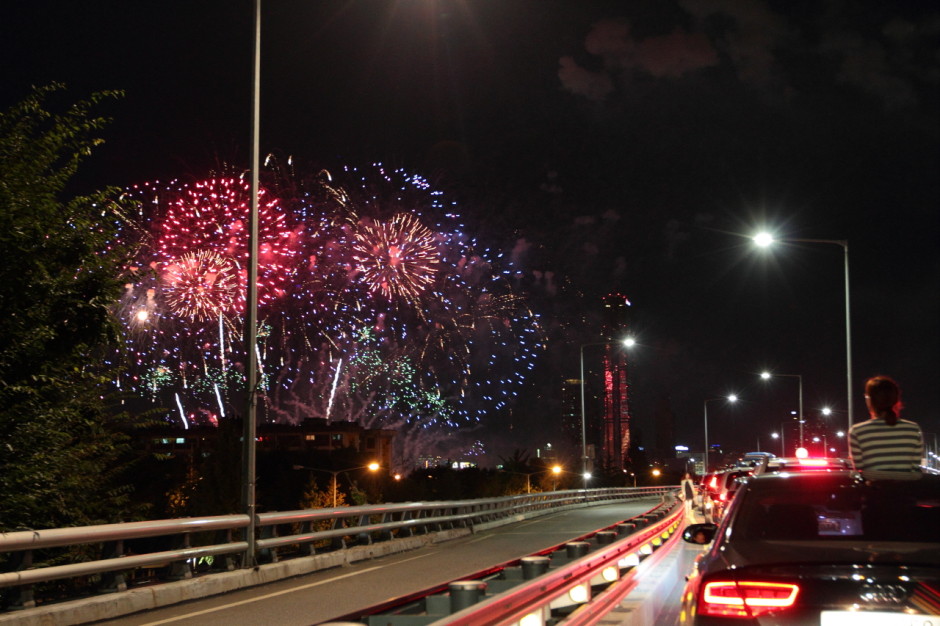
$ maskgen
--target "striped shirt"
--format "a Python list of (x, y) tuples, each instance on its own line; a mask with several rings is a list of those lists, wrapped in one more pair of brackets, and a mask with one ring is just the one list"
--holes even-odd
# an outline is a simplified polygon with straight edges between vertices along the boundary
[(856, 469), (862, 472), (918, 472), (922, 459), (924, 448), (922, 432), (918, 424), (900, 418), (894, 426), (890, 426), (881, 418), (873, 418), (853, 425), (849, 432), (850, 454)]

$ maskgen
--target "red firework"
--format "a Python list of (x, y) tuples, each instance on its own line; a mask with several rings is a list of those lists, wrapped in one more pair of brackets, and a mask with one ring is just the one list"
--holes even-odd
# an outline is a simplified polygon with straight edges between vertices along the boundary
[[(249, 183), (239, 179), (220, 178), (200, 182), (186, 189), (179, 198), (170, 204), (166, 215), (160, 223), (157, 235), (157, 254), (171, 304), (179, 314), (198, 319), (238, 311), (246, 298), (250, 199)], [(302, 228), (292, 229), (276, 198), (268, 199), (264, 190), (259, 190), (259, 213), (258, 296), (260, 305), (268, 304), (282, 296), (294, 270)]]
[(353, 239), (352, 256), (358, 270), (372, 292), (378, 292), (390, 299), (398, 297), (414, 301), (434, 281), (440, 262), (440, 253), (434, 232), (427, 228), (414, 215), (399, 213), (387, 221), (361, 221)]

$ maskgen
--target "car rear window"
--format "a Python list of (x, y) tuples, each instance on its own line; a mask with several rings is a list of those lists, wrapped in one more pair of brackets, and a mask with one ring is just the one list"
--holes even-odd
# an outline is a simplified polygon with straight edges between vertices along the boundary
[(735, 534), (742, 539), (757, 540), (837, 540), (906, 541), (940, 543), (940, 483), (932, 480), (912, 481), (884, 481), (867, 484), (861, 482), (843, 483), (828, 482), (808, 486), (784, 481), (780, 481), (778, 489), (756, 492), (745, 500), (734, 524)]
[(748, 470), (749, 471), (740, 471), (730, 472), (726, 475), (725, 480), (725, 488), (728, 489), (733, 488), (735, 481), (739, 478), (750, 476), (752, 472)]

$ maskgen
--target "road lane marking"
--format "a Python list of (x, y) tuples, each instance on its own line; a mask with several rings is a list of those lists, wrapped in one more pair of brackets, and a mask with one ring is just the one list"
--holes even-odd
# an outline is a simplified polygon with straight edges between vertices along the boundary
[(203, 610), (175, 617), (148, 623), (141, 626), (156, 626), (199, 616), (243, 605), (284, 595), (311, 588), (370, 571), (383, 568), (380, 566), (369, 568), (330, 578), (330, 579), (271, 593), (246, 600), (231, 603), (217, 607)]

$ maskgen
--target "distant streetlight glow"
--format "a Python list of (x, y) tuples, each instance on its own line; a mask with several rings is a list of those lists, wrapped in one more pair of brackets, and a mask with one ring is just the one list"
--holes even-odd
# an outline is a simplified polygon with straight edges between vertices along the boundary
[(759, 247), (765, 248), (771, 245), (774, 241), (774, 237), (770, 233), (766, 232), (761, 232), (756, 235), (753, 238), (754, 243)]

